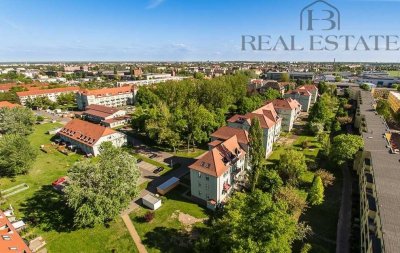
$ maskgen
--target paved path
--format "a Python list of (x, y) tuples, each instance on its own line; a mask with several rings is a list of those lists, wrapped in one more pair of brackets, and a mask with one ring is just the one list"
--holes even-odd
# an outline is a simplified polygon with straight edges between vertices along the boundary
[(352, 182), (350, 169), (347, 165), (342, 167), (343, 180), (342, 193), (341, 204), (337, 229), (336, 248), (336, 253), (350, 253), (350, 246), (351, 224), (351, 220), (352, 198)]
[(121, 216), (131, 236), (134, 241), (139, 252), (140, 253), (147, 253), (147, 251), (140, 238), (130, 218), (128, 214), (124, 214)]

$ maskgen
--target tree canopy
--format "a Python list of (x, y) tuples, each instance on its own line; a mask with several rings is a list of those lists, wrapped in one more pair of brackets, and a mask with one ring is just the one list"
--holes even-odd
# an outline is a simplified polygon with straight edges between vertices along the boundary
[(317, 176), (314, 179), (308, 196), (310, 204), (313, 205), (319, 205), (323, 203), (324, 199), (324, 188), (323, 183), (321, 177)]
[(332, 145), (331, 154), (333, 161), (334, 161), (339, 165), (340, 165), (354, 158), (354, 156), (364, 145), (364, 143), (362, 137), (354, 135), (346, 134), (342, 134), (337, 136), (333, 138)]
[(5, 108), (0, 108), (0, 133), (5, 134), (16, 134), (26, 136), (24, 135), (28, 135), (33, 132), (33, 127), (36, 121), (36, 118), (32, 112), (32, 111), (26, 108), (22, 107), (7, 108), (3, 107)]
[(0, 175), (7, 176), (13, 176), (26, 173), (32, 166), (36, 158), (37, 154), (36, 150), (34, 150), (25, 136), (18, 134), (5, 134), (0, 139)]
[(197, 243), (196, 248), (196, 252), (223, 252), (284, 253), (291, 251), (291, 246), (294, 240), (299, 238), (298, 228), (296, 220), (291, 215), (286, 202), (279, 200), (273, 201), (271, 194), (263, 192), (257, 189), (252, 194), (236, 193), (229, 201), (225, 208), (225, 214), (220, 218), (216, 220), (213, 224)]
[(303, 173), (307, 171), (307, 165), (305, 159), (305, 157), (303, 153), (292, 149), (288, 149), (287, 151), (282, 154), (281, 153), (280, 160), (278, 166), (279, 171), (282, 177), (288, 184), (292, 185), (296, 185), (300, 182), (300, 177)]
[(87, 160), (76, 163), (72, 166), (68, 173), (70, 179), (70, 183), (66, 188), (65, 192), (68, 206), (75, 211), (74, 224), (78, 227), (94, 226), (95, 224), (108, 222), (118, 215), (122, 209), (126, 207), (133, 197), (138, 194), (137, 183), (140, 173), (136, 164), (136, 159), (123, 150), (115, 147), (109, 142), (106, 142), (101, 145), (98, 160)]
[(250, 179), (251, 187), (252, 191), (254, 191), (257, 184), (260, 172), (264, 163), (265, 157), (265, 149), (263, 143), (263, 131), (259, 122), (258, 118), (254, 118), (251, 122), (251, 126), (249, 132), (249, 162), (251, 169), (251, 175)]

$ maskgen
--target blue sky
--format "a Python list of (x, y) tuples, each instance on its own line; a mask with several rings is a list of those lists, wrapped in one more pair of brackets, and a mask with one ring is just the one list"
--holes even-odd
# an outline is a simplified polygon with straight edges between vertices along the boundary
[[(300, 10), (313, 1), (298, 0), (168, 0), (57, 0), (0, 0), (0, 61), (97, 61), (109, 60), (132, 61), (254, 60), (271, 61), (334, 61), (347, 61), (400, 62), (400, 51), (388, 52), (384, 50), (367, 52), (362, 50), (354, 52), (346, 52), (341, 48), (333, 52), (297, 52), (278, 50), (274, 52), (241, 50), (241, 35), (270, 35), (274, 37), (295, 35), (299, 44), (306, 43), (310, 33), (299, 30)], [(328, 1), (341, 11), (341, 31), (315, 31), (315, 34), (377, 35), (400, 35), (400, 20), (398, 16), (400, 9), (400, 1), (365, 1), (361, 0), (345, 1)]]

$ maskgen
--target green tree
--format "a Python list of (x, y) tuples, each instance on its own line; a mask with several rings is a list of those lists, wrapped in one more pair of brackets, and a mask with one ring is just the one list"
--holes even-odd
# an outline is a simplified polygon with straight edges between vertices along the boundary
[(229, 201), (225, 207), (225, 211), (222, 217), (217, 219), (202, 235), (200, 239), (196, 244), (196, 252), (242, 252), (263, 253), (267, 252), (282, 253), (291, 252), (292, 244), (294, 240), (301, 238), (296, 221), (290, 214), (286, 203), (279, 200), (274, 201), (271, 194), (263, 192), (257, 189), (252, 194), (236, 193)]
[(36, 122), (36, 118), (32, 111), (26, 108), (22, 107), (15, 107), (10, 109), (8, 108), (0, 108), (0, 134), (18, 134), (23, 136), (28, 135), (33, 132), (33, 127)]
[(57, 97), (57, 101), (58, 105), (65, 106), (68, 108), (72, 108), (75, 107), (76, 101), (76, 97), (74, 93), (63, 93), (65, 94), (61, 94)]
[(32, 166), (37, 155), (37, 153), (30, 144), (26, 137), (22, 135), (18, 134), (5, 134), (0, 139), (0, 175), (7, 176), (15, 176), (15, 175), (27, 173)]
[(319, 205), (323, 203), (324, 199), (324, 187), (321, 178), (318, 176), (316, 176), (313, 181), (308, 197), (311, 205)]
[(279, 174), (276, 170), (268, 169), (267, 170), (264, 166), (260, 173), (258, 187), (256, 187), (266, 192), (268, 192), (273, 194), (278, 191), (278, 190), (283, 184), (283, 182)]
[(282, 73), (281, 76), (280, 81), (283, 82), (289, 82), (290, 81), (290, 77), (289, 73), (285, 72), (286, 73)]
[(75, 211), (74, 222), (75, 226), (80, 227), (92, 226), (101, 223), (106, 223), (118, 215), (138, 193), (137, 184), (140, 173), (136, 164), (136, 159), (126, 152), (113, 146), (110, 142), (106, 142), (101, 145), (98, 160), (87, 160), (80, 162), (74, 164), (68, 173), (70, 179), (70, 183), (66, 188), (65, 192), (68, 206)]
[(321, 154), (325, 156), (326, 157), (328, 157), (330, 153), (331, 148), (330, 135), (328, 133), (322, 132), (317, 136), (317, 138), (318, 141), (321, 145)]
[(199, 80), (204, 79), (204, 77), (205, 77), (203, 73), (199, 72), (195, 72), (193, 76), (195, 79), (201, 79)]
[(276, 198), (287, 203), (289, 212), (291, 214), (292, 214), (297, 220), (307, 207), (307, 204), (305, 198), (299, 194), (299, 190), (292, 186), (286, 186), (279, 188), (278, 192), (275, 195)]
[(335, 137), (334, 138), (332, 144), (331, 156), (333, 161), (334, 161), (339, 165), (340, 165), (354, 158), (354, 156), (364, 145), (363, 139), (359, 136), (347, 134), (342, 134)]
[(273, 100), (279, 98), (281, 98), (281, 94), (277, 90), (270, 88), (268, 88), (262, 95), (264, 99), (268, 101), (269, 100)]
[(291, 149), (286, 150), (282, 155), (281, 153), (280, 160), (278, 166), (278, 168), (283, 179), (289, 184), (294, 186), (298, 184), (300, 180), (300, 176), (305, 172), (307, 171), (307, 167), (304, 154), (301, 152), (292, 149)]
[(389, 104), (387, 100), (379, 99), (381, 100), (378, 100), (376, 109), (378, 113), (384, 117), (387, 120), (391, 118), (391, 109)]
[(238, 113), (241, 114), (245, 114), (253, 111), (260, 107), (263, 103), (263, 99), (262, 97), (258, 95), (253, 95), (255, 96), (248, 97), (244, 97), (240, 99), (238, 107)]
[(251, 168), (250, 175), (249, 180), (250, 178), (251, 190), (254, 191), (258, 181), (259, 175), (264, 163), (265, 157), (265, 149), (263, 143), (263, 131), (259, 122), (258, 118), (254, 118), (251, 122), (251, 126), (249, 132), (249, 164)]
[(142, 106), (144, 107), (148, 107), (155, 106), (159, 103), (160, 99), (150, 88), (144, 87), (140, 87), (137, 93), (135, 98), (137, 104)]

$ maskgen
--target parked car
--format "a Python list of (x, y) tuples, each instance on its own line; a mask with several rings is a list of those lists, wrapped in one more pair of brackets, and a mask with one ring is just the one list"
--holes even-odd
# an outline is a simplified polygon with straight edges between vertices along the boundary
[(162, 167), (158, 167), (152, 172), (155, 174), (157, 174), (163, 171), (165, 169)]
[(143, 160), (139, 158), (138, 160), (137, 158), (137, 163), (143, 162), (141, 161)]

